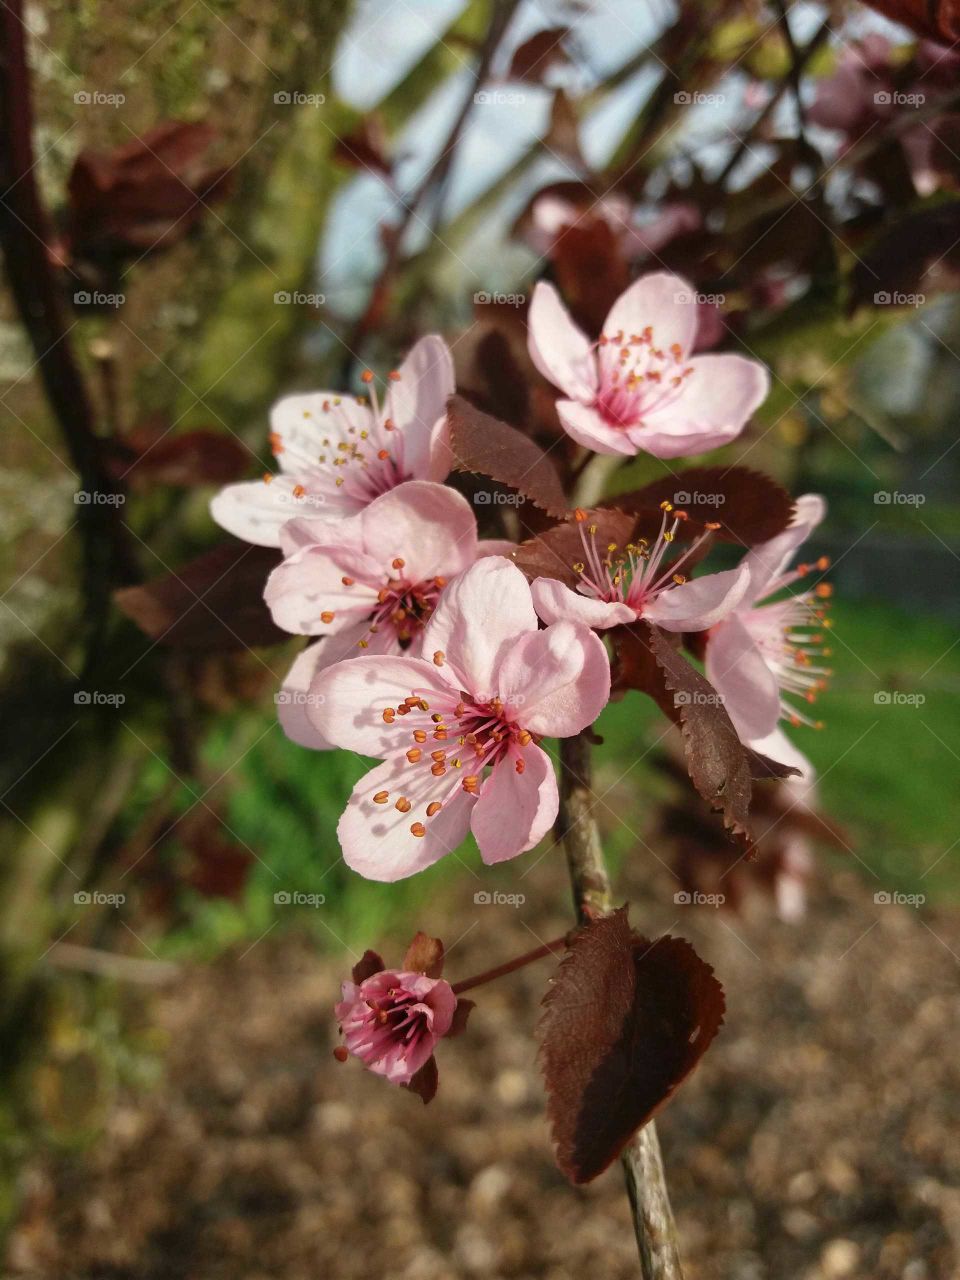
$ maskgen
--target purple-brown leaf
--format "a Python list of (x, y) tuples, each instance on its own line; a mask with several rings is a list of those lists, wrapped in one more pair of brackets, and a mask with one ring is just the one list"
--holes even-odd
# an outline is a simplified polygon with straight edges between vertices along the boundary
[(267, 577), (279, 561), (279, 552), (231, 540), (161, 578), (115, 592), (114, 599), (121, 611), (155, 642), (180, 649), (198, 651), (225, 651), (277, 643), (289, 637), (273, 623), (262, 596)]
[(723, 1021), (724, 995), (713, 971), (684, 939), (665, 936), (651, 943), (631, 930), (625, 907), (608, 916), (589, 923), (576, 933), (544, 1000), (544, 1013), (540, 1024), (541, 1056), (558, 1165), (571, 1182), (584, 1183), (596, 1177), (613, 1161), (631, 1138), (665, 1104), (704, 1054)]
[(437, 1092), (439, 1077), (435, 1056), (431, 1056), (425, 1064), (419, 1069), (408, 1083), (402, 1086), (420, 1096), (425, 1106), (432, 1100)]
[(479, 410), (462, 397), (454, 395), (447, 404), (453, 465), (459, 471), (478, 473), (513, 489), (542, 509), (555, 516), (563, 515), (567, 505), (560, 479), (552, 462), (538, 445), (515, 428)]
[(360, 985), (367, 979), (386, 968), (380, 955), (371, 949), (367, 949), (352, 970), (352, 979), (356, 985)]
[(677, 531), (678, 539), (688, 539), (701, 533), (706, 523), (718, 522), (717, 538), (745, 546), (752, 546), (776, 536), (789, 525), (794, 509), (794, 500), (782, 486), (764, 474), (742, 466), (691, 467), (677, 474), (667, 474), (640, 489), (611, 497), (607, 504), (623, 511), (634, 513), (659, 527), (661, 502), (667, 501), (688, 513), (689, 518)]

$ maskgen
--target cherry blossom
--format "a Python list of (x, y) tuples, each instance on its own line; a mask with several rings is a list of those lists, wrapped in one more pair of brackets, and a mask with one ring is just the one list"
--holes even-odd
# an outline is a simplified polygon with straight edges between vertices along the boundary
[(397, 371), (389, 373), (385, 398), (381, 404), (369, 371), (363, 375), (371, 395), (357, 398), (326, 391), (292, 395), (281, 399), (271, 410), (271, 444), (281, 470), (260, 480), (226, 486), (211, 502), (211, 514), (220, 525), (240, 538), (258, 545), (280, 546), (280, 528), (293, 517), (304, 514), (335, 519), (359, 512), (374, 499), (410, 479), (443, 480), (451, 469), (446, 427), (446, 402), (455, 389), (453, 365), (449, 350), (441, 337), (430, 335), (417, 342)]
[(449, 584), (423, 633), (421, 657), (365, 656), (327, 668), (312, 681), (307, 714), (321, 737), (335, 745), (383, 760), (356, 785), (337, 829), (346, 863), (367, 878), (390, 881), (412, 875), (455, 849), (472, 829), (484, 861), (493, 865), (534, 847), (553, 824), (559, 804), (553, 764), (539, 742), (544, 736), (570, 737), (592, 723), (610, 697), (610, 667), (602, 641), (580, 623), (560, 622), (539, 631), (529, 585), (516, 566), (496, 555), (478, 561)]
[(572, 566), (580, 579), (575, 591), (554, 578), (538, 577), (531, 588), (537, 613), (546, 624), (569, 619), (600, 630), (643, 619), (669, 631), (703, 631), (733, 611), (743, 598), (749, 583), (749, 570), (744, 566), (688, 580), (679, 570), (698, 551), (717, 525), (709, 525), (682, 555), (668, 564), (664, 562), (686, 513), (664, 501), (660, 532), (654, 541), (643, 538), (621, 549), (612, 543), (597, 547), (597, 526), (588, 523), (588, 515), (579, 508), (575, 514), (585, 557)]
[(770, 378), (762, 364), (735, 354), (692, 355), (698, 324), (698, 296), (687, 282), (665, 272), (642, 275), (621, 295), (610, 310), (598, 342), (593, 345), (569, 315), (552, 285), (539, 281), (534, 291), (528, 317), (528, 347), (536, 368), (564, 393), (556, 408), (566, 432), (579, 443), (599, 453), (631, 455), (644, 451), (661, 458), (687, 456), (724, 445), (736, 437), (766, 396)]
[(741, 740), (767, 756), (800, 769), (805, 780), (812, 781), (812, 768), (777, 726), (782, 717), (795, 725), (816, 723), (788, 698), (792, 696), (813, 704), (830, 671), (817, 660), (830, 651), (824, 649), (822, 629), (830, 626), (824, 612), (832, 589), (824, 583), (776, 602), (768, 599), (806, 576), (814, 569), (823, 572), (828, 566), (827, 558), (788, 569), (795, 551), (824, 517), (826, 506), (820, 495), (809, 494), (798, 498), (792, 523), (784, 532), (751, 550), (742, 562), (749, 575), (747, 590), (733, 613), (710, 630), (705, 659), (706, 676), (719, 692)]
[(419, 653), (423, 629), (448, 581), (484, 554), (500, 554), (513, 548), (509, 542), (478, 542), (476, 519), (466, 498), (451, 489), (428, 481), (410, 481), (373, 500), (361, 513), (336, 522), (303, 518), (287, 522), (280, 535), (287, 558), (269, 577), (264, 596), (277, 625), (293, 633), (326, 637), (297, 657), (277, 702), (281, 725), (291, 739), (317, 750), (326, 747), (305, 714), (309, 685), (316, 673), (332, 663), (362, 654)]
[(358, 984), (350, 981), (342, 983), (342, 998), (335, 1007), (347, 1051), (360, 1059), (368, 1069), (397, 1085), (407, 1085), (432, 1056), (436, 1045), (452, 1026), (457, 999), (449, 983), (441, 978), (431, 978), (422, 973), (383, 969)]

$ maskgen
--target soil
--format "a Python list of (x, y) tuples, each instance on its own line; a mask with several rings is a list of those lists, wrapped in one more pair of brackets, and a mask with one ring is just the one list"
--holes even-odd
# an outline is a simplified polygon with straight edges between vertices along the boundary
[[(302, 936), (287, 935), (185, 972), (151, 999), (150, 1016), (169, 1044), (161, 1080), (154, 1089), (122, 1093), (99, 1139), (82, 1152), (36, 1151), (21, 1175), (21, 1211), (10, 1244), (6, 1275), (37, 1280), (382, 1280), (636, 1278), (639, 1267), (618, 1166), (582, 1190), (569, 1187), (553, 1166), (531, 1031), (552, 961), (544, 961), (481, 990), (467, 1036), (440, 1046), (440, 1094), (431, 1106), (332, 1056), (336, 1030), (330, 1006), (345, 966)], [(682, 932), (715, 967), (727, 987), (728, 1019), (712, 1049), (658, 1121), (688, 1280), (946, 1280), (960, 1274), (960, 1000), (957, 986), (960, 920), (956, 914), (874, 901), (874, 885), (844, 871), (815, 889), (805, 921), (786, 926), (758, 899), (739, 917), (708, 908), (674, 907), (668, 876), (644, 892), (631, 883), (633, 918), (651, 933)], [(467, 931), (449, 955), (448, 976), (463, 977), (567, 927), (557, 863), (531, 875), (530, 906), (450, 909), (447, 943)]]

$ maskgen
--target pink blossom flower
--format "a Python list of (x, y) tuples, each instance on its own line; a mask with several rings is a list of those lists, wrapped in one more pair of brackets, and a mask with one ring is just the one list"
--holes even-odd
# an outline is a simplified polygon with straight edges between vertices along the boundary
[(343, 982), (342, 999), (335, 1006), (347, 1051), (360, 1059), (368, 1069), (396, 1085), (407, 1085), (432, 1056), (438, 1041), (451, 1029), (458, 1000), (450, 984), (441, 978), (431, 978), (422, 973), (383, 969), (359, 983)]
[(734, 439), (767, 394), (770, 376), (760, 363), (732, 354), (690, 355), (697, 334), (698, 299), (690, 284), (667, 272), (641, 276), (612, 305), (598, 343), (592, 344), (572, 320), (552, 285), (538, 282), (528, 311), (528, 347), (537, 369), (564, 393), (556, 408), (566, 432), (583, 446), (601, 453), (631, 455), (644, 451), (661, 458), (687, 456), (718, 447)]
[(565, 197), (556, 191), (548, 191), (536, 199), (532, 207), (525, 238), (532, 249), (541, 256), (551, 255), (558, 241), (569, 228), (586, 228), (598, 221), (606, 223), (613, 232), (623, 253), (631, 258), (648, 257), (657, 253), (678, 236), (696, 232), (703, 222), (697, 206), (690, 202), (667, 203), (654, 208), (652, 215), (644, 218), (627, 197), (613, 192), (596, 201), (591, 196), (589, 206), (585, 207), (583, 201)]
[(499, 556), (477, 561), (448, 586), (423, 634), (422, 657), (362, 657), (327, 668), (312, 682), (307, 713), (325, 741), (384, 761), (357, 784), (337, 829), (346, 863), (367, 878), (390, 881), (412, 875), (455, 849), (472, 829), (485, 863), (508, 860), (533, 847), (553, 824), (559, 802), (552, 761), (539, 744), (544, 736), (570, 737), (592, 723), (610, 697), (610, 667), (602, 641), (581, 624), (564, 622), (539, 630), (529, 585), (517, 567)]
[(288, 522), (281, 531), (281, 543), (287, 558), (269, 575), (264, 596), (277, 625), (293, 633), (326, 637), (299, 655), (284, 684), (278, 704), (280, 723), (291, 739), (316, 750), (326, 747), (304, 711), (309, 702), (309, 684), (318, 671), (340, 660), (365, 654), (419, 653), (423, 629), (448, 581), (482, 556), (514, 549), (509, 542), (479, 542), (475, 516), (466, 498), (449, 488), (429, 481), (409, 481), (373, 500), (363, 511), (338, 522), (302, 518)]
[(389, 375), (386, 399), (380, 405), (370, 375), (363, 376), (370, 387), (370, 401), (323, 391), (284, 397), (271, 410), (271, 443), (281, 471), (254, 481), (227, 486), (211, 500), (211, 515), (221, 526), (244, 540), (263, 546), (280, 546), (280, 527), (296, 515), (309, 514), (335, 519), (361, 511), (369, 502), (409, 479), (443, 480), (451, 469), (446, 427), (446, 402), (455, 389), (452, 359), (447, 346), (439, 336), (426, 336), (414, 346), (398, 370)]
[(749, 576), (747, 589), (734, 613), (711, 629), (707, 643), (705, 665), (707, 677), (724, 699), (724, 704), (741, 739), (764, 755), (801, 769), (802, 777), (812, 779), (812, 768), (777, 726), (783, 716), (793, 725), (815, 723), (787, 697), (798, 696), (812, 704), (830, 672), (817, 661), (825, 652), (820, 628), (830, 626), (823, 616), (830, 590), (826, 583), (774, 602), (768, 599), (807, 575), (813, 567), (822, 571), (829, 565), (826, 559), (788, 569), (793, 553), (825, 516), (825, 504), (821, 496), (810, 494), (798, 498), (792, 525), (782, 533), (750, 551), (742, 563)]
[(580, 579), (575, 591), (554, 578), (538, 577), (531, 588), (536, 609), (543, 622), (554, 623), (564, 618), (601, 630), (642, 619), (670, 631), (703, 631), (733, 611), (741, 601), (749, 583), (749, 571), (743, 566), (689, 580), (678, 570), (693, 557), (716, 526), (710, 525), (679, 558), (664, 566), (664, 559), (686, 514), (665, 501), (659, 535), (652, 544), (645, 538), (622, 549), (606, 544), (602, 551), (596, 545), (597, 526), (587, 524), (586, 512), (575, 512), (585, 557), (572, 567)]

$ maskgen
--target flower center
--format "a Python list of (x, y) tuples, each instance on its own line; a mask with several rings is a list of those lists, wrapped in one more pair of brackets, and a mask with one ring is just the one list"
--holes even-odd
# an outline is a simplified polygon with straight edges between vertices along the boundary
[(598, 525), (586, 525), (587, 515), (581, 508), (575, 512), (585, 556), (584, 561), (574, 563), (572, 567), (579, 577), (578, 591), (587, 597), (610, 603), (622, 603), (633, 609), (639, 619), (646, 605), (664, 591), (687, 582), (686, 574), (678, 572), (680, 566), (692, 558), (720, 525), (714, 521), (705, 525), (705, 531), (695, 539), (683, 554), (665, 568), (662, 563), (682, 522), (688, 519), (688, 514), (665, 501), (660, 504), (662, 514), (661, 527), (655, 540), (641, 538), (621, 549), (616, 543), (608, 543), (602, 553), (597, 544)]
[(678, 397), (684, 383), (694, 372), (693, 366), (685, 363), (685, 354), (679, 343), (674, 343), (665, 351), (656, 345), (653, 327), (648, 325), (642, 333), (626, 336), (622, 330), (609, 334), (601, 334), (597, 345), (601, 378), (595, 406), (608, 425), (620, 427), (642, 425), (642, 419), (651, 412), (666, 407)]
[[(370, 371), (365, 371), (361, 379), (370, 387), (369, 396), (356, 397), (357, 404), (371, 406), (371, 427), (357, 427), (345, 412), (343, 397), (334, 397), (324, 401), (319, 416), (311, 410), (303, 410), (303, 419), (314, 428), (322, 446), (320, 451), (304, 460), (304, 471), (293, 492), (295, 497), (307, 501), (315, 494), (320, 494), (332, 484), (344, 495), (364, 505), (412, 477), (404, 462), (403, 433), (397, 429), (395, 421), (393, 388), (402, 376), (396, 371), (389, 372), (386, 399), (381, 407)], [(269, 436), (272, 450), (276, 457), (285, 450), (285, 443), (280, 433), (274, 432)], [(335, 431), (336, 439), (325, 433), (330, 427)], [(268, 472), (263, 480), (268, 483), (274, 478)]]
[[(477, 796), (484, 767), (505, 764), (511, 759), (518, 775), (525, 771), (524, 749), (541, 739), (521, 726), (499, 696), (483, 700), (451, 686), (450, 691), (413, 691), (399, 705), (382, 708), (383, 722), (393, 724), (398, 716), (408, 719), (412, 744), (405, 753), (410, 779), (408, 790), (418, 795), (423, 815), (412, 823), (409, 830), (414, 837), (424, 837), (428, 822), (460, 791)], [(414, 804), (404, 793), (394, 797), (385, 789), (373, 795), (374, 803), (386, 805), (392, 802), (399, 813), (410, 814)], [(445, 661), (442, 651), (433, 654), (434, 665), (443, 666)], [(422, 695), (429, 692), (430, 702)]]
[[(378, 604), (371, 615), (369, 631), (358, 643), (360, 648), (368, 648), (369, 636), (387, 628), (393, 630), (401, 649), (407, 649), (415, 635), (422, 630), (434, 610), (441, 591), (446, 584), (446, 580), (439, 576), (421, 583), (413, 584), (401, 578), (390, 578), (378, 594)], [(399, 558), (393, 561), (393, 569), (402, 569), (404, 562)]]

